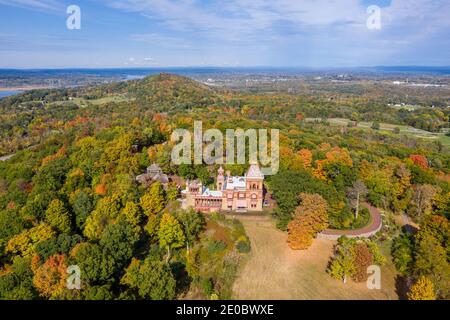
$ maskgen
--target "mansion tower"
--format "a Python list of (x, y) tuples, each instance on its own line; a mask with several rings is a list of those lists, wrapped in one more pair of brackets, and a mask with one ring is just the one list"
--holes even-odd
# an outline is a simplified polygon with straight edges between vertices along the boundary
[(245, 176), (231, 176), (229, 170), (225, 173), (222, 167), (219, 168), (216, 180), (216, 190), (211, 190), (202, 185), (200, 181), (196, 180), (191, 182), (187, 181), (186, 185), (186, 189), (182, 191), (183, 201), (183, 207), (186, 208), (190, 207), (202, 212), (227, 211), (245, 212), (250, 211), (262, 211), (263, 201), (263, 186), (264, 176), (257, 164), (251, 164)]

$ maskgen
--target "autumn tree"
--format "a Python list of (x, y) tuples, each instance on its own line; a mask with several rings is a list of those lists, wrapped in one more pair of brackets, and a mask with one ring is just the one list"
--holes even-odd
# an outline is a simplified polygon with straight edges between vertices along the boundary
[(361, 200), (363, 200), (365, 196), (368, 192), (368, 190), (364, 183), (360, 180), (357, 180), (353, 185), (353, 186), (347, 189), (347, 193), (350, 199), (354, 200), (355, 219), (357, 219), (358, 218), (359, 208)]
[(440, 244), (438, 239), (429, 234), (421, 236), (416, 251), (416, 255), (415, 272), (419, 275), (427, 276), (433, 283), (438, 296), (445, 298), (449, 296), (450, 292), (450, 264), (447, 259), (447, 250)]
[(355, 282), (359, 282), (366, 281), (368, 276), (367, 272), (367, 268), (372, 265), (374, 261), (373, 256), (369, 249), (365, 243), (359, 243), (354, 246), (353, 252), (354, 256), (354, 269), (355, 267), (354, 273), (352, 277)]
[(66, 233), (70, 232), (71, 228), (71, 219), (70, 215), (63, 202), (58, 199), (53, 199), (50, 203), (45, 213), (45, 218), (49, 225), (53, 227), (57, 231), (61, 233)]
[(165, 196), (163, 188), (161, 182), (154, 182), (151, 186), (149, 191), (145, 195), (140, 198), (140, 204), (146, 216), (150, 216), (156, 214), (162, 210), (165, 206)]
[(6, 248), (7, 253), (19, 254), (25, 257), (30, 257), (35, 254), (37, 245), (42, 242), (52, 238), (55, 236), (55, 233), (49, 225), (45, 223), (41, 223), (36, 226), (25, 230), (11, 238), (8, 242)]
[(67, 269), (66, 256), (57, 254), (52, 256), (51, 256), (41, 265), (37, 266), (34, 270), (34, 274), (33, 283), (39, 292), (41, 296), (48, 298), (58, 298), (62, 294), (66, 287), (67, 272), (66, 269)]
[(327, 271), (333, 278), (337, 279), (342, 280), (345, 285), (349, 276), (350, 277), (355, 273), (354, 254), (354, 249), (352, 241), (341, 237), (338, 241), (338, 243), (335, 249), (335, 253), (327, 270)]
[(409, 169), (402, 163), (396, 167), (395, 172), (393, 178), (392, 189), (391, 194), (392, 192), (392, 201), (391, 206), (395, 212), (404, 212), (408, 205), (411, 197), (412, 193), (410, 189), (411, 185), (411, 173)]
[(175, 201), (178, 197), (179, 191), (178, 193), (178, 188), (176, 184), (172, 182), (171, 181), (168, 185), (168, 187), (166, 193), (167, 201)]
[(119, 218), (123, 219), (134, 226), (138, 226), (141, 222), (143, 217), (141, 207), (135, 203), (131, 201), (128, 201), (125, 205), (120, 214), (119, 213)]
[(183, 247), (185, 240), (185, 235), (183, 234), (183, 230), (178, 220), (168, 213), (164, 213), (161, 219), (160, 226), (158, 232), (159, 243), (161, 247), (167, 249), (167, 253), (166, 262), (168, 262), (170, 258), (171, 254), (171, 249)]
[(314, 194), (300, 193), (301, 204), (296, 208), (294, 218), (288, 225), (288, 244), (293, 250), (305, 249), (310, 246), (317, 232), (324, 230), (328, 225), (328, 215), (327, 211), (328, 205), (326, 201), (319, 194)]
[(289, 221), (287, 228), (288, 232), (288, 237), (287, 241), (290, 248), (294, 250), (303, 250), (308, 248), (312, 244), (313, 240), (313, 233), (312, 229), (308, 226), (303, 224), (301, 220), (297, 219), (293, 219), (290, 223)]
[(420, 221), (423, 217), (423, 216), (431, 212), (432, 206), (432, 202), (437, 190), (431, 185), (418, 185), (414, 187), (414, 192), (411, 201), (411, 208), (408, 213), (417, 220)]
[(306, 169), (307, 169), (311, 168), (312, 162), (312, 152), (308, 149), (300, 149), (297, 154), (299, 158), (299, 160), (302, 166)]
[(156, 239), (157, 239), (158, 232), (160, 227), (161, 216), (159, 215), (153, 215), (149, 217), (147, 222), (145, 226), (144, 225), (144, 229), (153, 241)]
[(86, 220), (85, 227), (83, 231), (84, 235), (90, 239), (99, 239), (106, 227), (116, 219), (121, 211), (122, 207), (122, 200), (118, 194), (113, 194), (112, 196), (101, 198), (97, 203), (95, 210), (90, 214)]
[(411, 159), (413, 163), (423, 169), (427, 169), (429, 165), (428, 164), (428, 160), (425, 156), (416, 154), (411, 154), (409, 158)]
[(424, 276), (422, 276), (415, 282), (408, 293), (408, 300), (436, 300), (436, 296), (433, 283), (431, 280)]

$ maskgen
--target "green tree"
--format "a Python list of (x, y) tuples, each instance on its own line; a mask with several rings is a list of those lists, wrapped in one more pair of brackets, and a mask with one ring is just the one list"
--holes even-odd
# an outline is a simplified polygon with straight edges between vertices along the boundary
[(205, 224), (204, 216), (200, 213), (195, 212), (195, 210), (191, 209), (190, 210), (184, 211), (179, 212), (176, 217), (179, 222), (181, 223), (186, 240), (186, 247), (188, 251), (190, 247), (198, 237), (199, 234), (203, 228)]
[(113, 257), (112, 257), (97, 244), (84, 242), (76, 245), (71, 251), (71, 255), (74, 260), (74, 263), (80, 267), (82, 280), (86, 281), (89, 283), (95, 283), (101, 281), (106, 281), (112, 277), (116, 268), (116, 263)]
[(13, 236), (19, 234), (23, 230), (25, 226), (25, 222), (22, 218), (17, 212), (10, 210), (4, 210), (0, 212), (0, 249), (2, 252), (6, 244)]
[(372, 129), (376, 130), (380, 130), (380, 126), (381, 127), (379, 122), (378, 121), (374, 121), (371, 126)]
[(62, 254), (66, 254), (78, 243), (82, 242), (82, 237), (77, 234), (72, 235), (65, 233), (59, 234), (57, 238), (52, 238), (48, 240), (41, 242), (36, 245), (36, 252), (43, 260), (47, 260), (47, 258), (57, 253)]
[(419, 240), (416, 252), (415, 272), (419, 275), (428, 277), (433, 282), (437, 295), (443, 298), (448, 297), (450, 293), (450, 265), (447, 259), (447, 253), (444, 247), (440, 244), (438, 240), (430, 235), (425, 235)]
[(161, 218), (160, 215), (154, 215), (149, 217), (147, 222), (145, 226), (144, 225), (144, 229), (153, 241), (154, 240), (157, 238), (157, 237), (160, 225)]
[(126, 269), (125, 274), (121, 280), (122, 284), (127, 285), (131, 288), (136, 289), (140, 297), (146, 299), (158, 300), (173, 299), (175, 295), (176, 282), (168, 265), (152, 257), (149, 257), (143, 261), (135, 259), (132, 260), (130, 265)]
[(132, 226), (122, 222), (117, 223), (109, 225), (105, 230), (99, 242), (103, 250), (115, 260), (118, 269), (121, 269), (133, 255), (135, 245), (139, 237)]
[(12, 265), (8, 267), (6, 272), (0, 272), (0, 299), (13, 300), (29, 300), (37, 298), (37, 293), (33, 285), (33, 272), (31, 269), (30, 258), (23, 258), (19, 256), (14, 256)]
[(409, 274), (412, 270), (414, 262), (414, 248), (413, 237), (404, 232), (399, 235), (398, 237), (393, 240), (391, 248), (391, 253), (393, 260), (393, 262), (396, 268), (401, 274), (405, 275)]
[(355, 272), (354, 255), (354, 248), (353, 250), (354, 241), (345, 237), (341, 237), (338, 241), (338, 243), (335, 249), (335, 254), (330, 263), (327, 272), (334, 278), (339, 279), (346, 283), (349, 276), (351, 277)]
[(160, 226), (158, 232), (159, 243), (161, 248), (167, 249), (167, 253), (166, 262), (168, 262), (170, 258), (171, 254), (171, 249), (179, 248), (183, 246), (185, 241), (185, 236), (182, 228), (179, 222), (173, 216), (168, 213), (164, 213), (161, 219)]
[(84, 191), (78, 191), (71, 202), (72, 206), (72, 210), (75, 216), (75, 222), (77, 227), (81, 230), (84, 228), (86, 220), (89, 215), (93, 209), (94, 205), (92, 196), (88, 193)]
[(114, 296), (110, 285), (99, 285), (95, 286), (89, 286), (84, 292), (84, 300), (93, 300), (97, 301), (101, 300), (102, 301), (109, 300), (113, 300)]

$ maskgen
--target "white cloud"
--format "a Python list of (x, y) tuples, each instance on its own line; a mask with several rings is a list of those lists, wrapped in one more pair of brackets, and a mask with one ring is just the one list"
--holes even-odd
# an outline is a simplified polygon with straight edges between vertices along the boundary
[[(180, 31), (193, 31), (222, 37), (227, 39), (259, 32), (276, 33), (277, 27), (283, 24), (289, 24), (292, 30), (304, 31), (313, 28), (323, 28), (342, 25), (351, 28), (364, 27), (367, 18), (366, 7), (362, 5), (360, 0), (218, 0), (213, 0), (208, 2), (197, 0), (115, 0), (106, 2), (115, 8), (132, 12), (137, 12), (162, 23), (170, 29)], [(382, 8), (383, 24), (388, 25), (392, 24), (399, 25), (412, 24), (420, 22), (424, 24), (448, 24), (449, 7), (446, 0), (393, 0), (388, 7)]]
[(27, 9), (43, 11), (58, 11), (62, 9), (63, 7), (58, 1), (52, 0), (7, 0), (9, 1), (4, 0), (0, 0), (0, 5), (4, 5), (23, 8)]

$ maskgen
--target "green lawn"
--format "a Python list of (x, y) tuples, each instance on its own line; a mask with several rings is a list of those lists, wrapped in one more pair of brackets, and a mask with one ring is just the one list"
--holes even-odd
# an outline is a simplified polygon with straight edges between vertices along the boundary
[[(398, 127), (400, 130), (400, 134), (404, 134), (418, 138), (433, 140), (437, 140), (441, 142), (445, 147), (450, 147), (450, 137), (446, 136), (442, 133), (435, 133), (405, 125), (401, 125), (386, 123), (380, 123), (380, 129), (379, 131), (387, 133), (393, 133), (394, 129)], [(327, 120), (331, 125), (342, 126), (347, 126), (351, 120), (346, 118), (328, 118)], [(358, 122), (357, 127), (364, 129), (370, 129), (372, 125), (372, 122)], [(309, 122), (320, 121), (320, 118), (306, 118), (305, 121)]]
[(129, 98), (123, 95), (116, 95), (112, 96), (109, 96), (96, 99), (73, 98), (69, 100), (56, 101), (49, 104), (51, 105), (69, 103), (74, 103), (81, 107), (87, 107), (89, 103), (90, 104), (98, 106), (101, 105), (112, 102), (118, 103), (122, 102), (126, 102), (134, 100), (134, 98)]

